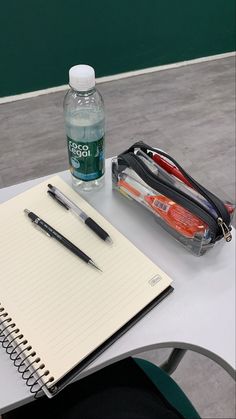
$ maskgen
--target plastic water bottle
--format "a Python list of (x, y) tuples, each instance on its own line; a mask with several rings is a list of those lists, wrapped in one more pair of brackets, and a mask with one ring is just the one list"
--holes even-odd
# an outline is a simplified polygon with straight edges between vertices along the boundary
[(86, 65), (76, 65), (69, 70), (69, 79), (70, 89), (67, 93), (64, 100), (64, 113), (70, 171), (71, 171), (73, 187), (78, 190), (90, 191), (99, 188), (104, 185), (105, 162), (105, 120), (103, 99), (95, 86), (95, 73), (93, 67)]

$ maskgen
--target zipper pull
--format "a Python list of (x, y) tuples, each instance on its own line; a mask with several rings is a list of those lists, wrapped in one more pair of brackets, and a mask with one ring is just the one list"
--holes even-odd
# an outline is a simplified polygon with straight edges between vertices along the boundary
[(217, 220), (218, 224), (221, 228), (225, 239), (228, 243), (229, 242), (232, 240), (232, 235), (228, 227), (225, 222), (224, 222), (222, 218), (219, 217)]

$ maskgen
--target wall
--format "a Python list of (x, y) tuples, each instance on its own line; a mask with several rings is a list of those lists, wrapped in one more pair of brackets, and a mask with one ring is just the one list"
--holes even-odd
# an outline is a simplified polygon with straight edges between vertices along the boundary
[(235, 0), (121, 0), (117, 1), (107, 0), (34, 0), (13, 0), (1, 2), (0, 31), (1, 52), (0, 75), (0, 96), (4, 96), (66, 84), (68, 79), (68, 70), (73, 64), (88, 63), (95, 67), (97, 76), (110, 75), (122, 72), (232, 51), (235, 49), (234, 41), (235, 37)]

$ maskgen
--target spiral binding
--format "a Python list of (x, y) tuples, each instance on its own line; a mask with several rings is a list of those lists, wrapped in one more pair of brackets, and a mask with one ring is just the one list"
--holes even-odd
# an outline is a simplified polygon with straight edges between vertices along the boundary
[[(30, 387), (30, 391), (37, 399), (42, 389), (48, 389), (47, 384), (54, 382), (54, 377), (50, 376), (50, 371), (46, 369), (45, 365), (37, 355), (22, 333), (0, 302), (0, 343), (10, 357), (14, 364), (25, 381), (27, 386)], [(47, 376), (47, 381), (43, 382), (41, 380)], [(53, 393), (53, 387), (49, 390)]]

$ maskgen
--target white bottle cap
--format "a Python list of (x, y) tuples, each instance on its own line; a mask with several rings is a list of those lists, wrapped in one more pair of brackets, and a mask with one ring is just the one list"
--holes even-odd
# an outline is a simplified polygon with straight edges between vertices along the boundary
[(72, 88), (79, 91), (86, 91), (92, 89), (95, 85), (95, 72), (93, 68), (91, 66), (87, 65), (77, 65), (70, 68), (69, 73), (69, 83)]

